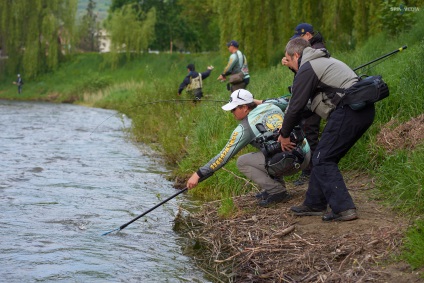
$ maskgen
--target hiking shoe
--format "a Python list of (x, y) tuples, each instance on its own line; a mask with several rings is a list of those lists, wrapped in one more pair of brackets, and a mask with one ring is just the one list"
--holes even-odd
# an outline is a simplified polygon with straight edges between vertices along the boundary
[(258, 193), (254, 196), (258, 199), (261, 200), (267, 199), (269, 195), (269, 193), (265, 191), (262, 192)]
[(358, 217), (357, 212), (356, 214), (356, 209), (351, 209), (344, 211), (337, 214), (333, 213), (335, 212), (330, 212), (322, 216), (322, 220), (326, 222), (335, 221), (348, 221), (357, 219)]
[(309, 174), (302, 172), (302, 173), (297, 180), (293, 183), (295, 186), (299, 186), (304, 185), (304, 184), (309, 182), (309, 180), (310, 174)]
[(259, 202), (258, 205), (262, 207), (267, 207), (273, 204), (275, 204), (281, 202), (286, 202), (290, 200), (291, 199), (291, 195), (285, 191), (280, 193), (268, 195), (267, 198), (264, 199)]
[(318, 209), (312, 208), (302, 204), (303, 205), (295, 206), (294, 206), (289, 209), (293, 212), (292, 213), (298, 216), (320, 216), (324, 214), (326, 210), (324, 209)]

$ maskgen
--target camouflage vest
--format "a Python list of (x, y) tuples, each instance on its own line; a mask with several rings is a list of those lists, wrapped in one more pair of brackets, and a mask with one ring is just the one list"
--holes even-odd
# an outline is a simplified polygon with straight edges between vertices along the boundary
[(187, 87), (187, 91), (191, 91), (202, 88), (202, 82), (201, 73), (199, 73), (198, 77), (194, 78), (191, 77), (190, 79), (190, 83)]

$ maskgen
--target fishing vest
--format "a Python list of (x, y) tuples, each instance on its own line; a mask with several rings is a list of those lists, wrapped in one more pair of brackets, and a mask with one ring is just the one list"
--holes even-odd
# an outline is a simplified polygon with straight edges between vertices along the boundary
[(194, 78), (190, 77), (190, 83), (187, 87), (187, 91), (193, 91), (191, 90), (201, 89), (202, 87), (202, 80), (201, 73), (199, 73), (198, 77)]

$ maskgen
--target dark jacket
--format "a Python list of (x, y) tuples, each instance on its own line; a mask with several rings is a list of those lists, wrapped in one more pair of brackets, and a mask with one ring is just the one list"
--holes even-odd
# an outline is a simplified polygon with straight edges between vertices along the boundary
[(344, 63), (336, 59), (330, 57), (328, 52), (324, 50), (307, 47), (303, 52), (299, 69), (294, 79), (292, 89), (292, 95), (290, 102), (280, 133), (284, 138), (288, 137), (295, 126), (299, 124), (302, 114), (310, 98), (311, 102), (315, 96), (319, 93), (322, 88), (326, 87), (341, 88), (345, 89), (357, 82), (358, 78), (351, 68)]
[[(179, 94), (182, 94), (181, 93), (185, 87), (191, 83), (191, 78), (197, 78), (199, 75), (199, 73), (195, 71), (190, 71), (183, 81), (180, 85), (178, 91)], [(203, 80), (207, 78), (210, 74), (212, 70), (209, 70), (209, 69), (204, 72), (201, 73), (202, 79)]]
[(314, 35), (309, 41), (311, 45), (311, 47), (315, 49), (326, 48), (325, 44), (324, 39), (321, 34), (317, 31), (314, 34)]

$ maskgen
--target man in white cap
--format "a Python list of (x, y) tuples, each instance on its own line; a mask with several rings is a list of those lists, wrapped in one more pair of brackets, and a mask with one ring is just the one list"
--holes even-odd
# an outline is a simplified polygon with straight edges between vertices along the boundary
[[(226, 111), (231, 111), (235, 119), (240, 121), (239, 125), (233, 131), (227, 143), (220, 153), (218, 154), (191, 176), (187, 182), (187, 188), (191, 189), (198, 185), (199, 180), (211, 175), (222, 167), (243, 148), (249, 144), (257, 148), (261, 148), (256, 138), (262, 135), (256, 125), (261, 124), (264, 126), (267, 132), (272, 132), (281, 127), (284, 115), (284, 111), (287, 106), (288, 102), (283, 98), (260, 101), (254, 99), (252, 94), (243, 88), (232, 92), (229, 103), (221, 107)], [(285, 184), (283, 178), (274, 178), (269, 175), (265, 166), (265, 155), (260, 151), (240, 156), (237, 161), (237, 167), (245, 176), (257, 184), (263, 191), (255, 196), (259, 199), (259, 206), (266, 207), (275, 203), (288, 201), (290, 197), (286, 190)], [(305, 167), (309, 162), (310, 157), (309, 146), (304, 138), (301, 149), (302, 153), (305, 157), (301, 167)]]

